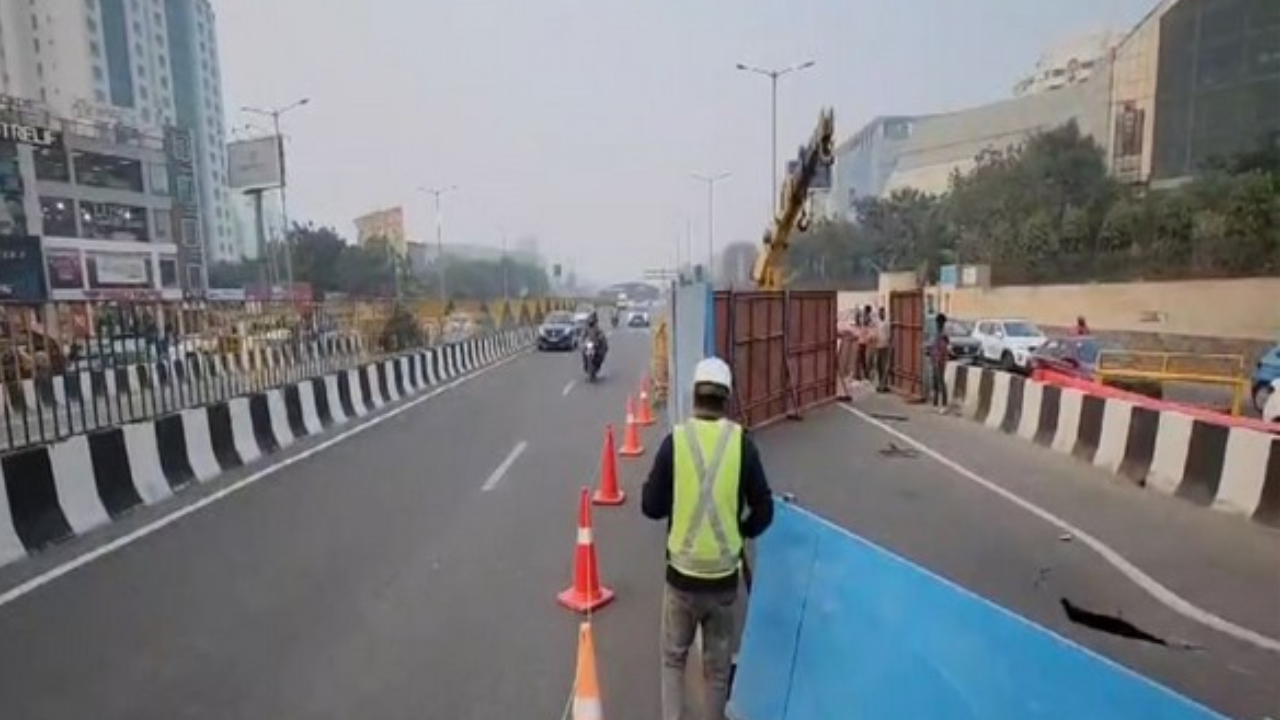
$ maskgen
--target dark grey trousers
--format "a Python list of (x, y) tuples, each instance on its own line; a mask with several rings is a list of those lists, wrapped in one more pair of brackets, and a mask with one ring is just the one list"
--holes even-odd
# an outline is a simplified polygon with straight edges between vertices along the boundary
[(737, 596), (736, 590), (722, 593), (689, 593), (672, 588), (668, 583), (664, 589), (662, 624), (662, 663), (661, 686), (663, 720), (684, 720), (686, 661), (698, 628), (702, 630), (702, 662), (705, 690), (702, 719), (707, 720), (724, 720), (732, 665), (732, 650), (735, 627), (734, 608)]

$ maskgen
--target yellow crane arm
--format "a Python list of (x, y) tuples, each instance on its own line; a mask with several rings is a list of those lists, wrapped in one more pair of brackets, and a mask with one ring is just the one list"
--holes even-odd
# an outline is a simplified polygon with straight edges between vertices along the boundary
[(786, 284), (786, 258), (791, 235), (794, 231), (805, 232), (809, 223), (807, 203), (811, 183), (822, 166), (830, 166), (834, 159), (834, 110), (825, 108), (820, 114), (817, 125), (809, 142), (803, 150), (801, 163), (785, 180), (782, 196), (782, 207), (775, 215), (772, 228), (765, 233), (762, 247), (753, 267), (752, 278), (759, 288), (767, 290), (782, 289)]

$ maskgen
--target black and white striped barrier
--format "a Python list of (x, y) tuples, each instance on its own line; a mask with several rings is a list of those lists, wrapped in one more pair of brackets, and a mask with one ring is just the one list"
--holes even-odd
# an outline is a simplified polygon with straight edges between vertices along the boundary
[(149, 420), (74, 436), (53, 444), (20, 450), (0, 457), (0, 566), (114, 521), (138, 507), (162, 503), (180, 491), (255, 462), (307, 438), (522, 351), (534, 344), (534, 333), (524, 328), (447, 346), (428, 349), (256, 393), (185, 410)]
[(1260, 430), (1211, 422), (1173, 410), (1159, 409), (1121, 399), (1103, 397), (994, 370), (953, 363), (947, 366), (946, 381), (953, 401), (960, 404), (963, 415), (987, 426), (1093, 465), (1141, 485), (1200, 505), (1244, 515), (1269, 525), (1280, 525), (1280, 436)]

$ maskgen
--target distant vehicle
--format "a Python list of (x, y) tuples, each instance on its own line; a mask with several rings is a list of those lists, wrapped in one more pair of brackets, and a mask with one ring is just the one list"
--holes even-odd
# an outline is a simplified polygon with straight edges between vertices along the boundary
[(1119, 345), (1088, 335), (1050, 339), (1031, 354), (1029, 365), (1030, 370), (1044, 370), (1089, 382), (1098, 382), (1114, 388), (1156, 399), (1163, 399), (1163, 386), (1159, 381), (1134, 378), (1099, 377), (1098, 372), (1100, 360), (1104, 351), (1117, 351), (1122, 349)]
[(974, 324), (967, 321), (955, 319), (948, 319), (944, 331), (948, 338), (949, 352), (950, 359), (960, 361), (977, 361), (981, 353), (981, 342), (973, 336)]
[(644, 311), (631, 311), (628, 317), (627, 324), (629, 328), (647, 328), (651, 326), (651, 321), (649, 313)]
[(578, 344), (580, 333), (574, 315), (564, 311), (548, 313), (538, 330), (538, 350), (543, 351), (555, 350), (562, 351), (570, 351), (576, 348)]
[(1030, 355), (1029, 370), (1045, 370), (1089, 381), (1094, 380), (1100, 355), (1104, 347), (1109, 347), (1093, 336), (1073, 336), (1049, 340)]
[(981, 359), (986, 362), (997, 364), (1005, 370), (1011, 372), (1027, 370), (1031, 354), (1049, 339), (1034, 323), (1024, 319), (1008, 318), (1006, 319), (983, 319), (976, 322), (973, 335), (979, 341), (981, 348)]
[(594, 306), (585, 304), (579, 305), (572, 316), (572, 321), (577, 325), (580, 330), (585, 328), (591, 315), (596, 312)]
[(1251, 389), (1254, 408), (1261, 412), (1275, 396), (1275, 381), (1280, 378), (1280, 343), (1268, 350), (1259, 360), (1255, 368), (1251, 382)]

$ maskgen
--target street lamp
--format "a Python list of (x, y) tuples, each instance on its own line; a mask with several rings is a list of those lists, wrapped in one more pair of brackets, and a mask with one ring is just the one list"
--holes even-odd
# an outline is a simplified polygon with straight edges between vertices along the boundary
[(708, 262), (706, 276), (710, 284), (713, 272), (715, 244), (714, 225), (714, 189), (716, 183), (732, 177), (732, 172), (724, 172), (714, 175), (705, 175), (691, 172), (691, 177), (707, 184), (707, 224)]
[(508, 259), (507, 248), (507, 234), (504, 226), (500, 224), (497, 227), (500, 233), (501, 239), (501, 261), (502, 283), (502, 293), (504, 304), (508, 301), (509, 293)]
[(778, 202), (777, 135), (777, 107), (778, 85), (779, 79), (787, 75), (813, 67), (817, 61), (810, 60), (793, 66), (779, 69), (768, 69), (751, 66), (741, 63), (736, 64), (736, 69), (770, 78), (771, 85), (771, 142), (772, 204), (771, 215), (776, 215)]
[(445, 259), (443, 251), (443, 229), (442, 196), (460, 189), (455, 184), (438, 188), (419, 188), (419, 191), (435, 196), (436, 235), (437, 243), (437, 257), (440, 291), (440, 297), (442, 308), (448, 304), (446, 280)]
[(304, 98), (284, 107), (263, 109), (243, 106), (241, 111), (272, 118), (277, 143), (280, 178), (281, 220), (285, 251), (286, 281), (289, 287), (290, 296), (292, 296), (294, 279), (287, 199), (287, 189), (285, 155), (285, 144), (281, 129), (281, 116), (309, 104), (310, 98)]

